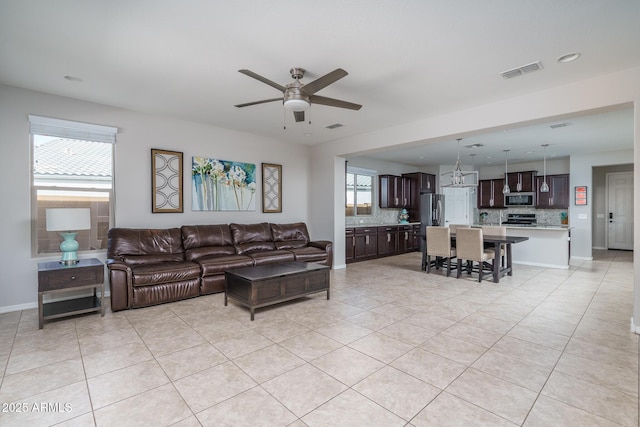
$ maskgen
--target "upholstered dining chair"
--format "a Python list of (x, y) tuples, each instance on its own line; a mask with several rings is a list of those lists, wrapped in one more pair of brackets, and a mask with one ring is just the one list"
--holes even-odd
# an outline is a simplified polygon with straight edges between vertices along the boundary
[(452, 259), (456, 257), (456, 249), (451, 247), (451, 240), (450, 229), (447, 227), (435, 226), (426, 226), (426, 267), (427, 273), (430, 273), (432, 261), (431, 257), (435, 257), (435, 263), (437, 264), (440, 259), (446, 261), (447, 267), (447, 277), (449, 277), (452, 269)]
[[(449, 228), (451, 232), (451, 233), (455, 234), (457, 229), (460, 228), (470, 228), (470, 225), (466, 224), (449, 224)], [(452, 245), (452, 247), (456, 248), (456, 244), (455, 241)]]
[[(481, 228), (461, 228), (456, 231), (456, 236), (457, 274), (457, 278), (460, 278), (462, 270), (462, 264), (463, 260), (470, 261), (470, 270), (468, 266), (469, 274), (472, 270), (478, 272), (478, 281), (481, 283), (484, 273), (493, 271), (493, 263), (496, 262), (495, 257), (495, 253), (493, 249), (485, 249), (483, 242), (483, 232)], [(487, 262), (492, 259), (492, 263)], [(477, 269), (474, 264), (477, 263)]]
[(470, 228), (470, 225), (466, 224), (449, 224), (449, 227), (451, 231), (451, 233), (456, 233), (456, 230), (459, 228)]
[[(506, 227), (502, 226), (482, 226), (483, 235), (502, 236), (503, 237), (507, 235), (507, 231)], [(501, 263), (502, 267), (506, 267), (506, 244), (501, 244), (500, 252), (501, 258)], [(490, 247), (486, 247), (487, 250)]]

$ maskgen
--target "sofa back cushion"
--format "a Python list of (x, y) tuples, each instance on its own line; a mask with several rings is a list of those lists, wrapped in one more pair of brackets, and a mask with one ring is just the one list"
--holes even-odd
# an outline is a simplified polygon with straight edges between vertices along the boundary
[(270, 227), (268, 223), (250, 224), (239, 224), (233, 223), (229, 225), (232, 235), (235, 248), (237, 254), (242, 254), (255, 251), (275, 250), (275, 246), (273, 240)]
[(142, 229), (120, 228), (111, 228), (108, 233), (108, 244), (107, 257), (110, 259), (129, 260), (135, 263), (140, 263), (170, 261), (184, 261), (184, 253), (180, 228), (160, 229)]
[(274, 242), (277, 249), (289, 249), (305, 247), (310, 240), (307, 228), (305, 223), (299, 222), (300, 223), (284, 224), (270, 224), (271, 229)]
[(196, 261), (201, 258), (210, 256), (221, 255), (231, 255), (236, 253), (230, 229), (227, 224), (221, 224), (219, 225), (186, 225), (181, 227), (183, 243), (186, 253), (186, 260), (191, 261)]

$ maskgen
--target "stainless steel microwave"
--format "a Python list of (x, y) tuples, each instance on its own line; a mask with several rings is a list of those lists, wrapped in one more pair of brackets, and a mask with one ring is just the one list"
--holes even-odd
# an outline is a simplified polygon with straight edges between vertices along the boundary
[(504, 195), (505, 199), (505, 206), (512, 207), (529, 207), (535, 206), (535, 193), (531, 192), (523, 192), (519, 193), (510, 193)]

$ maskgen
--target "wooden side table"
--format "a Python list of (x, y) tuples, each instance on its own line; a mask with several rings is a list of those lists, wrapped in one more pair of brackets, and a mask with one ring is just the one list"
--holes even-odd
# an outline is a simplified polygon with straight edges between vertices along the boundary
[[(101, 316), (104, 316), (104, 264), (96, 258), (82, 259), (75, 265), (65, 265), (58, 262), (46, 262), (38, 263), (38, 295), (39, 329), (43, 328), (45, 320), (85, 313), (96, 312), (101, 312)], [(76, 298), (57, 302), (43, 303), (43, 295), (82, 290), (84, 289), (93, 289), (93, 296)]]

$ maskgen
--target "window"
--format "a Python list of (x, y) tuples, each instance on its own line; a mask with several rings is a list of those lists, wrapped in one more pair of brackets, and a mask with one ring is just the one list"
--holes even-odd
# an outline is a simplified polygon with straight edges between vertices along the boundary
[(346, 175), (346, 216), (363, 216), (372, 215), (373, 187), (375, 172), (367, 172), (349, 168)]
[(73, 122), (29, 115), (32, 151), (32, 237), (32, 249), (35, 256), (60, 252), (59, 246), (62, 240), (58, 232), (46, 230), (46, 209), (51, 208), (89, 208), (91, 216), (91, 230), (79, 230), (76, 239), (79, 244), (79, 251), (107, 249), (107, 233), (112, 223), (113, 209), (113, 158), (116, 129), (110, 127)]

